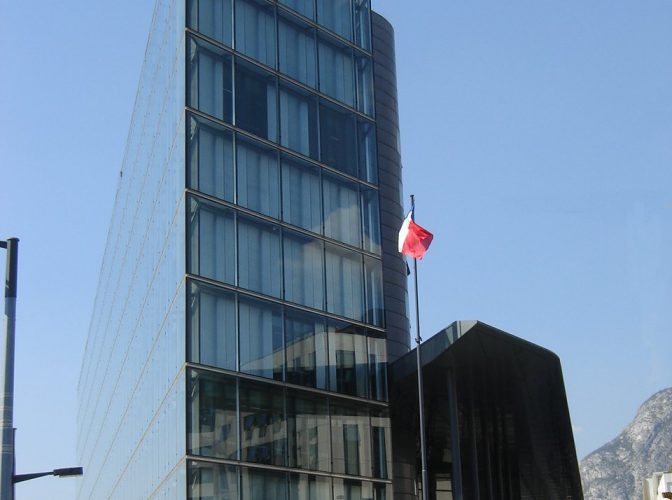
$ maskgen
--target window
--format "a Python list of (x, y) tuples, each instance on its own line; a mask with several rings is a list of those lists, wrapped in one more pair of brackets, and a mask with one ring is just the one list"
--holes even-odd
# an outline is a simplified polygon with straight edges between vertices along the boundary
[(236, 382), (234, 378), (189, 369), (188, 407), (189, 411), (188, 453), (197, 455), (230, 459), (237, 459), (238, 439), (236, 407)]
[(190, 361), (203, 364), (231, 370), (236, 370), (236, 308), (234, 295), (218, 288), (191, 281), (188, 301), (189, 315)]
[(338, 176), (324, 173), (323, 178), (324, 216), (325, 235), (336, 240), (355, 246), (361, 246), (361, 223), (359, 193), (357, 184), (346, 180)]
[(236, 125), (245, 130), (262, 138), (275, 142), (277, 138), (277, 108), (276, 85), (275, 77), (242, 62), (236, 62)]
[(287, 500), (287, 478), (285, 473), (266, 470), (260, 470), (249, 468), (242, 468), (242, 498), (252, 500), (262, 499), (277, 500)]
[(357, 125), (358, 143), (358, 153), (359, 177), (373, 184), (378, 184), (377, 160), (376, 139), (376, 130), (374, 124), (365, 120), (359, 120)]
[(327, 389), (327, 331), (324, 319), (320, 316), (301, 312), (286, 308), (285, 315), (286, 376), (286, 382), (323, 389)]
[[(286, 423), (284, 411), (284, 398), (283, 391), (275, 388), (240, 380), (240, 389), (241, 459), (245, 461), (273, 465), (286, 466), (287, 440)], [(262, 489), (261, 494), (247, 496), (243, 498), (276, 498), (269, 490), (264, 494)], [(253, 485), (249, 484), (245, 488), (250, 489)], [(260, 479), (259, 484), (263, 485), (264, 481)], [(286, 483), (283, 479), (283, 490)]]
[(279, 218), (280, 212), (280, 183), (277, 153), (273, 150), (258, 143), (245, 139), (240, 134), (237, 138), (236, 153), (237, 168), (238, 204), (245, 207), (275, 218)]
[(279, 306), (267, 302), (239, 296), (239, 333), (240, 355), (240, 371), (254, 375), (277, 380), (283, 380), (284, 362), (282, 320), (281, 312)]
[(280, 128), (281, 144), (286, 147), (295, 151), (314, 158), (318, 157), (317, 134), (317, 110), (316, 99), (292, 86), (282, 85), (280, 89)]
[(382, 266), (381, 261), (365, 256), (364, 261), (365, 284), (366, 302), (366, 322), (378, 326), (384, 326), (384, 320), (383, 291)]
[(342, 402), (332, 402), (331, 408), (332, 450), (333, 472), (343, 474), (349, 474), (367, 476), (371, 476), (371, 439), (369, 423), (368, 409), (357, 404)]
[(231, 57), (222, 50), (202, 41), (197, 42), (190, 37), (189, 41), (188, 94), (188, 105), (201, 111), (224, 121), (231, 122), (232, 118), (232, 88)]
[(364, 308), (362, 270), (362, 259), (359, 253), (351, 251), (329, 244), (325, 244), (326, 266), (327, 310), (332, 313), (361, 321), (364, 320)]
[(374, 112), (373, 79), (372, 61), (368, 56), (362, 55), (357, 55), (355, 62), (357, 85), (357, 109), (362, 112), (372, 116)]
[(358, 426), (355, 424), (349, 424), (345, 423), (343, 426), (343, 435), (345, 470), (346, 474), (359, 475), (360, 472), (359, 467), (360, 462), (359, 455), (359, 437)]
[(322, 241), (291, 232), (285, 231), (283, 236), (284, 248), (285, 294), (285, 299), (296, 303), (315, 308), (324, 309), (324, 254)]
[(353, 500), (363, 500), (367, 499), (382, 500), (377, 497), (374, 497), (372, 491), (372, 483), (361, 481), (346, 479), (335, 478), (333, 482), (334, 498)]
[(188, 268), (190, 273), (213, 279), (234, 285), (235, 275), (235, 240), (234, 217), (233, 211), (191, 196), (190, 200), (189, 229), (189, 243)]
[(282, 278), (280, 238), (280, 232), (278, 227), (249, 217), (239, 216), (238, 232), (239, 244), (239, 286), (254, 291), (277, 297), (281, 297), (282, 285)]
[(233, 153), (232, 134), (214, 123), (190, 116), (188, 158), (188, 183), (189, 187), (224, 200), (233, 201)]
[[(353, 107), (354, 105), (354, 82), (352, 50), (348, 47), (340, 44), (334, 40), (323, 37), (319, 41), (318, 47), (319, 65), (319, 89), (326, 94)], [(330, 2), (336, 0), (327, 0)]]
[(317, 74), (315, 33), (314, 29), (286, 15), (281, 15), (278, 20), (279, 58), (279, 68), (282, 73), (312, 87), (316, 87)]
[(317, 6), (318, 22), (343, 37), (348, 39), (352, 39), (352, 18), (350, 0), (317, 0)]
[(355, 38), (355, 42), (361, 47), (367, 50), (371, 51), (371, 37), (370, 4), (369, 0), (354, 0), (354, 6)]
[(380, 223), (380, 218), (378, 198), (378, 191), (368, 188), (360, 187), (362, 210), (363, 244), (363, 248), (368, 251), (377, 254), (381, 254)]
[(308, 18), (313, 19), (315, 18), (314, 5), (314, 0), (279, 0), (279, 3), (285, 5)]
[(305, 474), (290, 474), (290, 500), (323, 500), (332, 498), (331, 489), (331, 478)]
[(319, 169), (313, 166), (301, 163), (284, 157), (281, 161), (282, 165), (282, 190), (283, 220), (289, 223), (319, 234), (322, 230), (322, 207)]
[(388, 399), (387, 386), (387, 356), (385, 339), (380, 338), (368, 337), (369, 367), (369, 372), (370, 398), (385, 401)]
[(372, 450), (373, 458), (373, 475), (378, 478), (387, 479), (391, 470), (391, 457), (390, 453), (391, 439), (390, 419), (386, 409), (385, 410), (372, 411), (371, 418), (371, 426), (373, 446)]
[(287, 405), (288, 433), (289, 445), (289, 466), (303, 469), (329, 471), (331, 459), (330, 446), (330, 424), (326, 399), (313, 395), (306, 397), (300, 397), (298, 392), (288, 392)]
[(188, 470), (188, 500), (211, 500), (214, 498), (231, 500), (239, 498), (238, 485), (238, 467), (227, 465), (222, 465), (189, 461)]
[(328, 326), (329, 334), (329, 343), (330, 389), (337, 392), (362, 397), (367, 397), (368, 393), (367, 362), (367, 345), (366, 338), (361, 330), (346, 323), (331, 321)]
[(272, 68), (276, 68), (276, 48), (275, 21), (273, 7), (263, 2), (258, 2), (254, 0), (237, 0), (235, 12), (236, 24), (236, 50)]
[(393, 500), (392, 488), (391, 484), (379, 483), (373, 483), (373, 500)]
[(356, 176), (358, 172), (356, 150), (356, 126), (354, 117), (346, 111), (320, 104), (320, 139), (321, 161), (345, 173)]
[(188, 4), (188, 23), (189, 27), (228, 46), (232, 46), (232, 4), (231, 0), (190, 0)]

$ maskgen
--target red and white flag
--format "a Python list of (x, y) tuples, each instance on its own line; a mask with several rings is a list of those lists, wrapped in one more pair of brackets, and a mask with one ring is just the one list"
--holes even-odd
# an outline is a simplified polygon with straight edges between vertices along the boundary
[(414, 209), (412, 208), (402, 224), (399, 234), (398, 245), (399, 252), (405, 255), (418, 259), (422, 259), (425, 253), (429, 247), (433, 239), (434, 235), (414, 222)]

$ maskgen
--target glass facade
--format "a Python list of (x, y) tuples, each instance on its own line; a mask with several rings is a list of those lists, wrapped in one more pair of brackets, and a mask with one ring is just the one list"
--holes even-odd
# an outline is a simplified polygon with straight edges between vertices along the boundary
[(156, 4), (152, 30), (141, 75), (102, 265), (78, 386), (77, 457), (86, 472), (78, 482), (78, 498), (183, 498), (187, 483), (185, 456), (186, 409), (184, 403), (186, 390), (184, 329), (186, 296), (185, 281), (185, 126), (185, 9), (181, 0), (159, 0)]
[[(276, 495), (293, 498), (320, 499), (331, 498), (332, 489), (336, 498), (385, 498), (391, 466), (391, 440), (388, 410), (382, 405), (342, 399), (336, 395), (321, 394), (277, 384), (263, 383), (205, 369), (189, 369), (187, 390), (188, 438), (190, 498), (212, 498), (203, 492), (223, 490), (216, 498), (272, 498)], [(359, 489), (380, 491), (374, 496), (338, 497), (339, 492), (346, 486), (357, 484)], [(332, 479), (330, 473), (353, 476), (353, 480)]]
[[(187, 159), (187, 290), (188, 357), (189, 498), (386, 498), (389, 493), (391, 450), (388, 410), (379, 204), (378, 196), (369, 16), (367, 2), (237, 0), (230, 2), (190, 1), (187, 39), (190, 57), (187, 69)], [(217, 12), (216, 21), (203, 21), (206, 12)]]
[(87, 472), (79, 491), (79, 498), (308, 499), (391, 499), (391, 453), (376, 134), (374, 114), (369, 0), (158, 0), (105, 257), (80, 383), (79, 452)]

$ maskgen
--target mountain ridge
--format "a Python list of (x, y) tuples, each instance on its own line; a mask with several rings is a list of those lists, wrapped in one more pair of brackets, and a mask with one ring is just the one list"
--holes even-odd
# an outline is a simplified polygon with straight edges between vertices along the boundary
[(642, 498), (642, 481), (654, 472), (669, 470), (672, 465), (672, 387), (655, 393), (641, 405), (635, 417), (617, 437), (586, 456), (580, 463), (580, 469), (585, 500), (638, 500)]

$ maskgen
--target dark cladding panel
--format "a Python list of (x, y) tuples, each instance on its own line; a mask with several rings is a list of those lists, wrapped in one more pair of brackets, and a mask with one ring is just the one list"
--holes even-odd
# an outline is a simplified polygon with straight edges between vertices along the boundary
[(409, 322), (406, 312), (407, 289), (405, 279), (401, 287), (397, 276), (406, 276), (406, 264), (397, 250), (398, 231), (403, 219), (403, 208), (401, 186), (401, 160), (398, 148), (399, 140), (399, 127), (393, 28), (385, 19), (376, 13), (372, 13), (372, 28), (374, 68), (375, 109), (376, 113), (378, 164), (380, 181), (379, 186), (383, 264), (384, 298), (386, 306), (386, 320), (389, 363), (394, 361), (409, 350)]
[[(422, 352), (430, 497), (436, 492), (450, 490), (455, 500), (508, 499), (582, 500), (583, 496), (560, 362), (552, 352), (479, 322), (457, 322), (422, 343)], [(395, 472), (395, 499), (413, 499), (414, 483), (419, 477), (416, 353), (412, 351), (390, 366), (389, 373)]]

